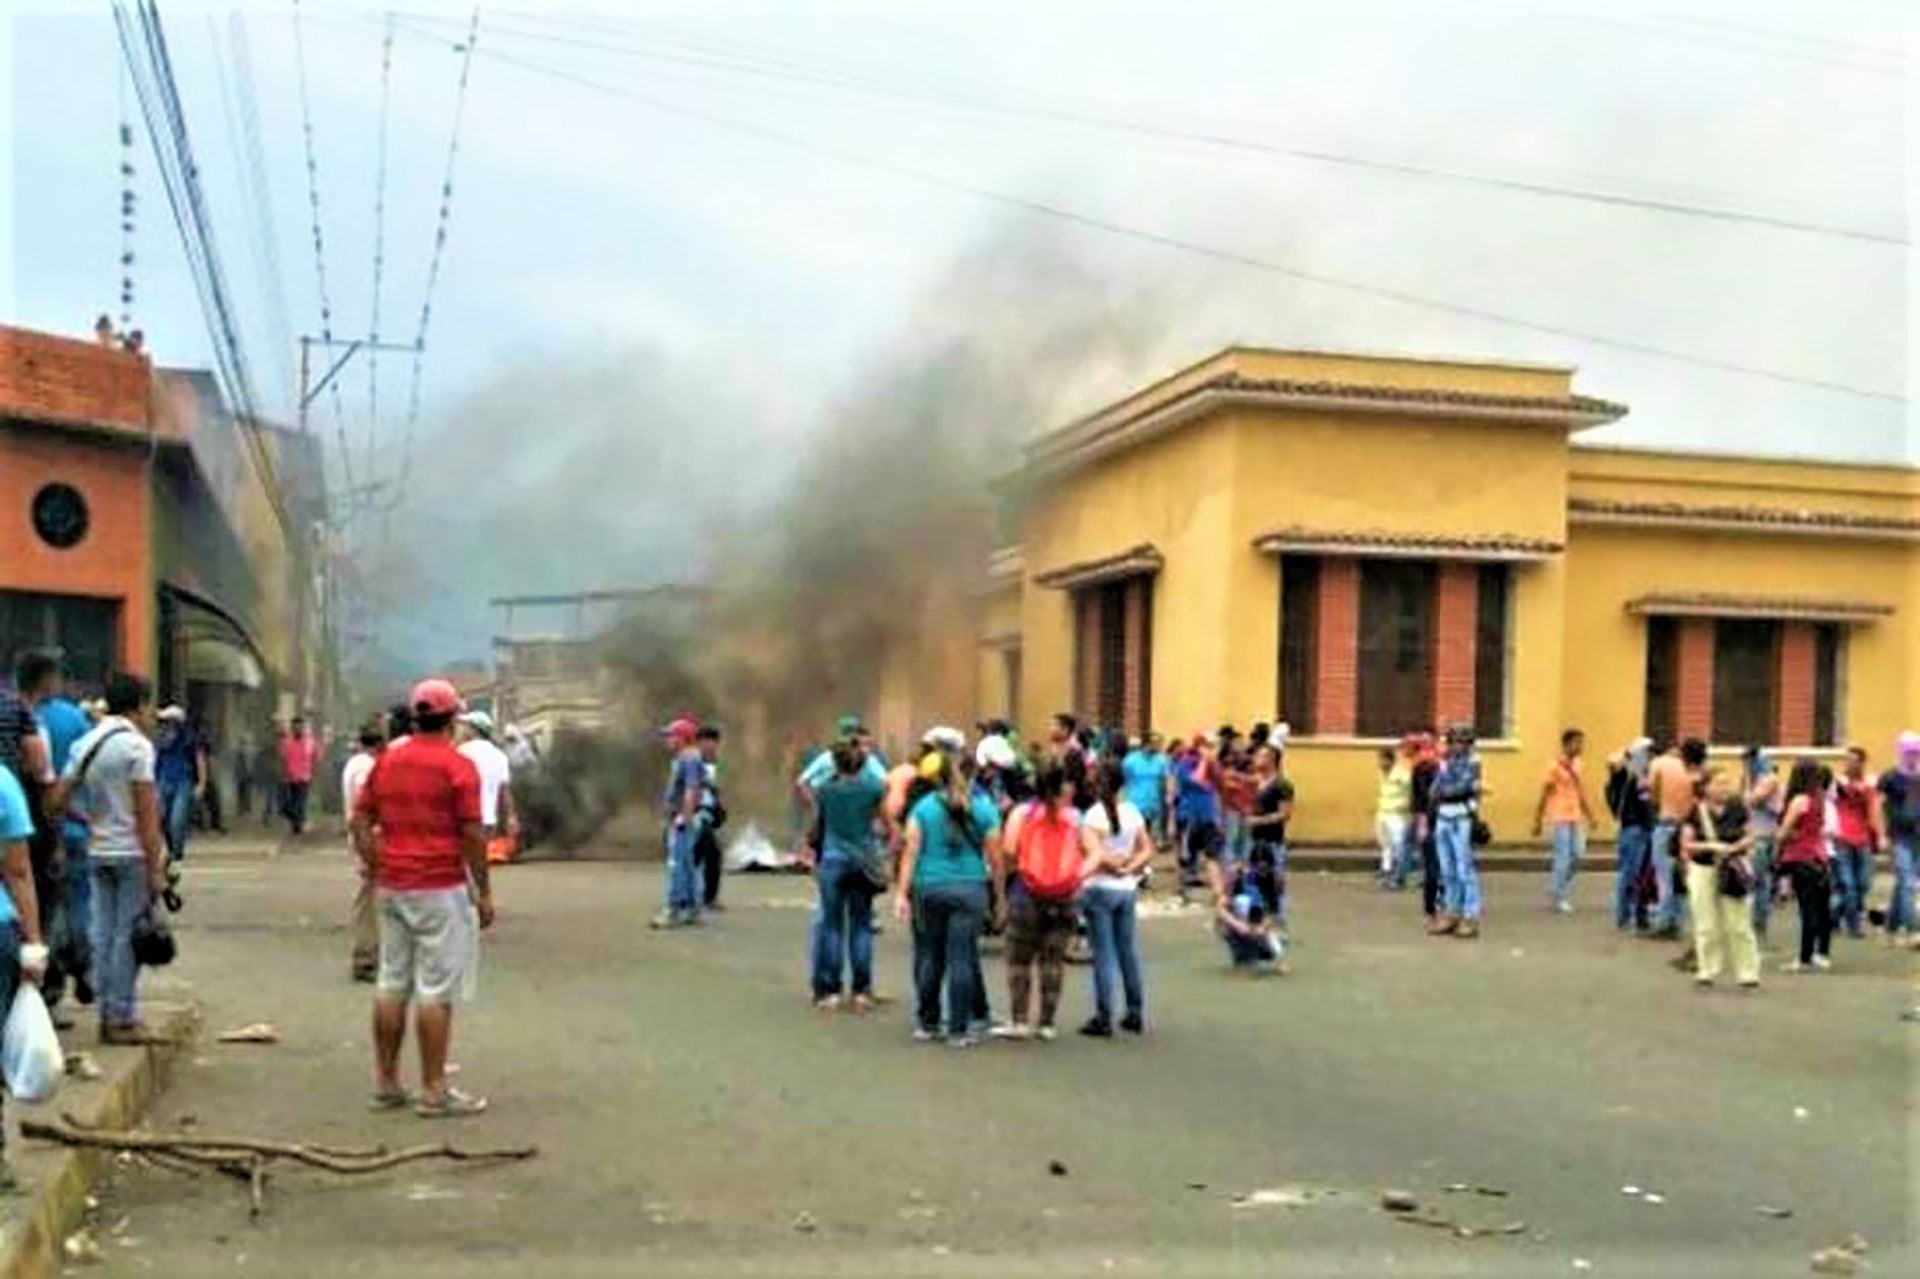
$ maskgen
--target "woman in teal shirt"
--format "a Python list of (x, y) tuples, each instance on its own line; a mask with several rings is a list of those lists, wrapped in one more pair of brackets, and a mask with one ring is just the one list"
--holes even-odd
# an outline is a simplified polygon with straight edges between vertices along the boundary
[(812, 985), (816, 1006), (826, 1011), (840, 1007), (843, 971), (850, 966), (852, 1008), (862, 1014), (872, 1009), (873, 925), (871, 902), (887, 885), (887, 868), (875, 828), (887, 789), (883, 773), (865, 768), (866, 755), (854, 742), (841, 742), (832, 749), (833, 776), (812, 790), (821, 818), (822, 839), (819, 862), (815, 872), (820, 908), (819, 922), (813, 934)]
[(910, 810), (894, 900), (896, 916), (904, 923), (915, 918), (924, 956), (916, 974), (917, 1013), (914, 1039), (924, 1042), (940, 1037), (943, 985), (953, 1017), (946, 1036), (953, 1047), (970, 1047), (975, 1041), (965, 1020), (977, 1001), (978, 938), (991, 901), (992, 886), (1002, 882), (998, 809), (989, 797), (971, 791), (972, 760), (957, 761), (937, 751), (922, 761), (921, 774), (939, 788), (921, 798)]

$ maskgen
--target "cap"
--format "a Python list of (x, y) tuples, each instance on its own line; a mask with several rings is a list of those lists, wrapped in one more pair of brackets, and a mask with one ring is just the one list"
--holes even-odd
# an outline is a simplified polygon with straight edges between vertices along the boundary
[(844, 739), (861, 734), (865, 731), (863, 720), (859, 715), (850, 713), (839, 716), (835, 724), (835, 734), (837, 738)]
[(698, 731), (698, 723), (693, 717), (683, 715), (674, 719), (662, 728), (661, 733), (671, 741), (679, 743), (692, 742)]
[(930, 781), (937, 781), (946, 762), (945, 758), (941, 752), (936, 749), (930, 751), (921, 758), (918, 767), (918, 773), (921, 778)]
[(983, 768), (1009, 769), (1017, 766), (1017, 758), (1013, 749), (1003, 736), (993, 734), (982, 738), (976, 749), (976, 763)]
[(188, 718), (185, 710), (177, 705), (169, 705), (158, 712), (158, 719), (165, 721), (184, 721)]
[(488, 713), (482, 710), (472, 710), (461, 717), (462, 722), (468, 725), (484, 736), (491, 737), (495, 729), (494, 721)]
[(409, 704), (415, 712), (433, 715), (454, 714), (462, 709), (463, 703), (457, 691), (450, 682), (439, 678), (430, 678), (417, 683), (409, 696)]
[(959, 729), (949, 726), (941, 725), (928, 729), (921, 740), (923, 745), (950, 752), (957, 753), (965, 750), (965, 736)]

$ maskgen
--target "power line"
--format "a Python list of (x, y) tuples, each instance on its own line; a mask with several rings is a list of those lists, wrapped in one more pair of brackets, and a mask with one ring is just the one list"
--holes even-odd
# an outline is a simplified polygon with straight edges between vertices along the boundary
[(765, 140), (867, 169), (889, 173), (929, 187), (946, 190), (1089, 229), (1365, 297), (1679, 363), (1877, 401), (1904, 404), (1905, 395), (1713, 357), (1518, 316), (1485, 307), (1309, 270), (1254, 254), (1126, 224), (1024, 196), (1010, 194), (892, 160), (815, 141), (785, 131), (669, 101), (490, 49), (482, 54), (503, 63), (719, 129)]
[[(286, 360), (291, 360), (294, 344), (284, 286), (284, 272), (278, 252), (279, 238), (260, 125), (249, 38), (243, 14), (237, 10), (229, 16), (229, 41), (233, 55), (237, 92), (247, 156), (247, 172), (266, 261), (265, 282), (269, 313), (274, 327), (273, 336)], [(290, 373), (284, 385), (290, 400), (296, 393)]]
[(1564, 12), (1542, 14), (1574, 23), (1605, 27), (1762, 56), (1851, 70), (1891, 79), (1906, 79), (1906, 72), (1900, 68), (1831, 55), (1758, 44), (1704, 31), (1664, 26), (1645, 20)]
[(137, 197), (135, 190), (134, 133), (127, 114), (126, 93), (130, 72), (123, 68), (116, 78), (118, 101), (120, 157), (120, 233), (119, 327), (122, 335), (133, 332), (134, 276)]
[(1673, 198), (1635, 194), (1366, 155), (1329, 148), (1268, 141), (1234, 134), (1193, 130), (1063, 108), (897, 85), (811, 69), (787, 59), (764, 60), (747, 55), (702, 56), (501, 25), (489, 25), (489, 37), (544, 42), (644, 60), (670, 63), (994, 115), (1018, 117), (1233, 152), (1265, 155), (1593, 204), (1903, 246), (1909, 242), (1904, 234), (1752, 210), (1702, 204)]
[(472, 10), (464, 43), (453, 45), (463, 56), (456, 92), (453, 120), (446, 151), (435, 231), (414, 341), (407, 412), (403, 429), (399, 478), (399, 500), (404, 500), (410, 475), (412, 437), (420, 412), (423, 365), (432, 312), (432, 302), (447, 242), (453, 191), (453, 174), (458, 153), (471, 67), (480, 28), (480, 8), (476, 5)]
[[(321, 339), (329, 351), (333, 340), (331, 325), (332, 310), (326, 275), (319, 179), (307, 78), (301, 0), (292, 0), (298, 83), (311, 227), (321, 325)], [(350, 489), (354, 486), (352, 462), (339, 386), (336, 379), (331, 385), (331, 401), (344, 486)]]
[(1898, 50), (1875, 44), (1866, 44), (1840, 40), (1805, 32), (1795, 32), (1743, 23), (1733, 23), (1695, 15), (1672, 13), (1657, 16), (1668, 23), (1707, 28), (1737, 34), (1753, 39), (1832, 49), (1847, 53), (1904, 62), (1905, 54)]
[[(379, 343), (380, 311), (384, 263), (384, 223), (387, 177), (388, 143), (394, 16), (390, 11), (386, 16), (381, 46), (380, 99), (378, 115), (371, 304), (367, 341), (373, 345)], [(365, 361), (368, 371), (368, 418), (365, 471), (369, 477), (374, 473), (378, 424), (378, 380), (379, 352), (369, 348)]]

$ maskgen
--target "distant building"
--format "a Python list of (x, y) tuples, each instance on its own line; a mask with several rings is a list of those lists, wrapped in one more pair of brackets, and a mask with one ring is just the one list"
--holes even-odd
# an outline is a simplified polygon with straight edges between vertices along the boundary
[(312, 437), (236, 418), (205, 371), (154, 369), (144, 355), (99, 343), (0, 326), (0, 662), (27, 646), (58, 645), (79, 688), (97, 689), (109, 670), (121, 666), (154, 678), (160, 699), (186, 705), (219, 744), (235, 744), (316, 703), (331, 667), (322, 636), (316, 546), (322, 545), (326, 497), (319, 449)]
[(1014, 539), (988, 563), (971, 609), (973, 658), (964, 671), (929, 659), (930, 635), (886, 663), (880, 718), (1007, 714), (1034, 735), (1061, 709), (1096, 724), (1186, 736), (1230, 723), (1291, 722), (1287, 769), (1301, 790), (1297, 834), (1306, 839), (1366, 839), (1376, 787), (1375, 751), (1407, 730), (1471, 721), (1482, 739), (1496, 836), (1523, 839), (1561, 727), (1581, 726), (1591, 738), (1595, 794), (1603, 756), (1638, 734), (1703, 736), (1725, 755), (1750, 742), (1830, 757), (1855, 740), (1883, 758), (1920, 703), (1920, 470), (1586, 446), (1579, 434), (1625, 415), (1625, 406), (1574, 392), (1571, 369), (1503, 363), (1231, 348), (1031, 442), (1004, 487)]

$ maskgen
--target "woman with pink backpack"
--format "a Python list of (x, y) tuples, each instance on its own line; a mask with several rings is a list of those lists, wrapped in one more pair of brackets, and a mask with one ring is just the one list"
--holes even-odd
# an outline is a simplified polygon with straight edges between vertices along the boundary
[[(1012, 1022), (994, 1030), (996, 1038), (1051, 1041), (1057, 1036), (1056, 1018), (1062, 990), (1067, 947), (1076, 930), (1076, 899), (1086, 876), (1087, 865), (1082, 851), (1079, 814), (1063, 766), (1048, 762), (1035, 778), (1035, 798), (1009, 814), (1004, 845), (1016, 862), (1007, 901), (1008, 972)], [(1037, 965), (1040, 985), (1039, 1025), (1030, 1022), (1033, 971)]]

